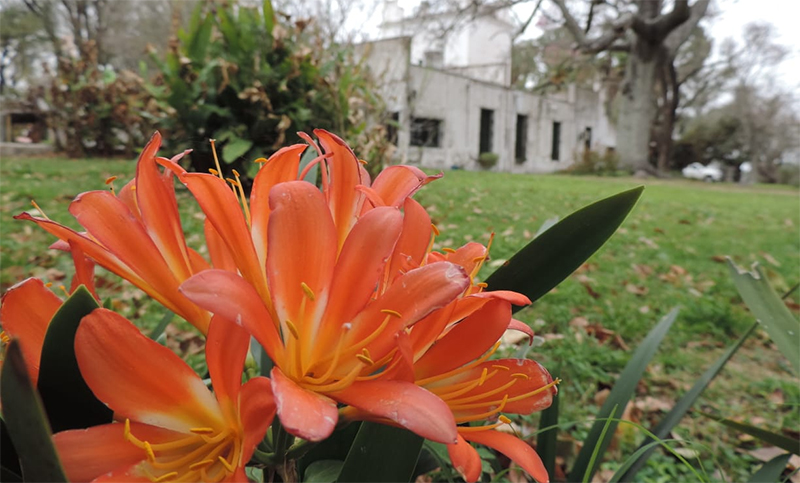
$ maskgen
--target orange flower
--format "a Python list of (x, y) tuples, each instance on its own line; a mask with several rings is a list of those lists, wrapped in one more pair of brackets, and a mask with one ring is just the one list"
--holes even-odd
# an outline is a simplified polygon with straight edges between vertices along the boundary
[[(196, 275), (181, 285), (181, 291), (197, 305), (244, 326), (262, 344), (276, 365), (271, 377), (280, 420), (290, 433), (313, 441), (324, 439), (334, 430), (338, 417), (336, 402), (354, 405), (377, 417), (386, 418), (433, 440), (455, 442), (456, 430), (452, 415), (442, 401), (409, 381), (374, 381), (377, 371), (394, 355), (396, 334), (458, 297), (470, 284), (463, 270), (450, 262), (432, 263), (400, 275), (392, 288), (375, 293), (385, 278), (386, 262), (398, 244), (405, 221), (399, 208), (414, 191), (431, 179), (415, 168), (396, 167), (379, 176), (372, 185), (351, 150), (338, 138), (324, 131), (315, 131), (327, 153), (314, 161), (322, 167), (323, 189), (297, 179), (302, 146), (283, 148), (266, 162), (255, 178), (249, 206), (240, 190), (238, 195), (220, 178), (208, 174), (188, 173), (173, 163), (167, 163), (194, 194), (220, 241), (212, 252), (212, 259), (227, 260), (226, 270), (210, 270)], [(230, 180), (237, 190), (238, 180)]]
[(247, 481), (244, 468), (273, 419), (275, 408), (268, 378), (257, 377), (241, 385), (244, 362), (249, 345), (249, 335), (242, 329), (224, 320), (213, 320), (209, 329), (206, 346), (206, 359), (214, 392), (208, 390), (200, 377), (174, 353), (143, 335), (126, 319), (106, 309), (97, 309), (82, 320), (75, 339), (75, 353), (83, 377), (96, 396), (114, 411), (116, 422), (80, 430), (69, 430), (54, 434), (54, 440), (69, 481)]
[[(129, 281), (171, 310), (187, 320), (205, 334), (210, 320), (210, 315), (193, 304), (178, 292), (178, 286), (193, 274), (210, 267), (197, 252), (186, 246), (175, 197), (171, 171), (159, 172), (157, 161), (168, 161), (155, 156), (162, 142), (160, 134), (156, 133), (140, 155), (135, 178), (116, 195), (113, 191), (91, 191), (80, 194), (70, 205), (69, 211), (85, 229), (87, 233), (79, 233), (47, 218), (34, 217), (28, 213), (22, 213), (14, 218), (32, 221), (62, 241), (78, 247), (90, 258), (108, 270)], [(182, 154), (172, 159), (174, 163)]]

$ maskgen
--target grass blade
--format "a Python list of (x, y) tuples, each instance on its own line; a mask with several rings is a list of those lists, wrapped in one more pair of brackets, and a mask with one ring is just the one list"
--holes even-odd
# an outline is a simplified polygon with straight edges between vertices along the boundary
[(149, 335), (149, 338), (155, 341), (157, 341), (164, 332), (169, 323), (171, 322), (175, 315), (173, 312), (168, 310), (159, 322), (157, 326), (153, 329)]
[[(583, 478), (583, 483), (589, 483), (590, 480), (596, 468), (595, 464), (602, 445), (596, 444), (593, 449), (589, 463)], [(604, 441), (608, 430), (612, 423), (612, 421), (618, 408), (617, 406), (614, 406), (608, 419), (606, 420), (599, 437), (599, 441)]]
[[(722, 354), (713, 365), (709, 367), (693, 386), (673, 407), (651, 432), (660, 439), (668, 436), (670, 432), (681, 420), (702, 393), (757, 326), (755, 323), (742, 337)], [(630, 465), (630, 469), (623, 475), (620, 481), (635, 481), (635, 476), (638, 471), (645, 463), (656, 447), (651, 445), (653, 438), (647, 437), (642, 443), (640, 449), (648, 445), (650, 449), (641, 453), (638, 458)]]
[(560, 398), (557, 394), (553, 399), (551, 406), (541, 412), (539, 427), (544, 428), (552, 427), (552, 429), (538, 433), (537, 440), (536, 450), (543, 462), (548, 474), (555, 475), (555, 462), (557, 454), (557, 444), (559, 409), (559, 402)]
[(604, 244), (618, 228), (636, 203), (644, 188), (639, 187), (604, 199), (584, 207), (568, 216), (534, 239), (512, 257), (507, 263), (492, 274), (486, 281), (490, 290), (513, 290), (524, 294), (534, 301), (548, 292), (566, 278)]
[(405, 429), (364, 421), (351, 447), (338, 478), (338, 482), (408, 482), (413, 474), (424, 440), (423, 438)]
[(618, 469), (612, 477), (608, 481), (608, 483), (619, 483), (625, 474), (631, 466), (642, 459), (642, 455), (652, 451), (655, 447), (663, 445), (667, 442), (679, 441), (674, 439), (670, 439), (668, 440), (661, 440), (651, 441), (648, 443), (643, 445), (627, 459)]
[(775, 457), (761, 466), (748, 480), (752, 483), (757, 483), (778, 482), (791, 457), (791, 453), (787, 453)]
[(755, 437), (774, 446), (795, 454), (800, 455), (800, 441), (786, 436), (745, 423), (735, 421), (705, 412), (699, 411), (699, 413), (724, 425)]
[[(626, 365), (598, 414), (597, 419), (609, 418), (613, 408), (618, 407), (625, 408), (632, 397), (636, 387), (650, 361), (664, 337), (676, 319), (679, 312), (679, 308), (674, 308), (652, 329), (637, 348), (629, 361)], [(569, 474), (569, 481), (573, 481), (588, 474), (590, 480), (594, 473), (594, 468), (590, 468), (593, 452), (597, 451), (599, 458), (603, 456), (617, 427), (617, 422), (612, 422), (607, 429), (603, 421), (596, 421), (593, 425), (575, 462)], [(606, 438), (606, 429), (611, 430)]]
[(738, 291), (744, 302), (789, 362), (795, 373), (800, 374), (800, 322), (795, 319), (780, 297), (770, 285), (761, 267), (755, 266), (752, 272), (741, 269), (729, 260), (729, 267)]
[(50, 427), (41, 401), (33, 387), (27, 372), (19, 344), (15, 339), (8, 344), (0, 378), (0, 397), (2, 404), (4, 419), (8, 432), (19, 457), (24, 481), (37, 482), (67, 482), (55, 449), (52, 443)]

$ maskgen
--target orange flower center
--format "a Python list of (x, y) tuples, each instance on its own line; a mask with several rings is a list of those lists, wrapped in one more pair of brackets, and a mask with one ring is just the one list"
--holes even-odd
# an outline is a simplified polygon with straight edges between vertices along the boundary
[(141, 440), (131, 433), (130, 421), (126, 419), (124, 435), (126, 440), (144, 451), (147, 458), (139, 468), (143, 475), (153, 482), (179, 481), (184, 482), (219, 482), (230, 476), (242, 462), (242, 439), (238, 433), (229, 428), (219, 431), (213, 428), (192, 428), (189, 434), (171, 441), (156, 443)]

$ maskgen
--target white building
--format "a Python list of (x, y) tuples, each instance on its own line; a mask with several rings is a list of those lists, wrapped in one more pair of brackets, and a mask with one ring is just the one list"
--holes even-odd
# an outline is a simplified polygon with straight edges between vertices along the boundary
[(399, 155), (405, 162), (438, 169), (454, 167), (481, 169), (477, 162), (480, 153), (488, 152), (498, 154), (498, 161), (493, 170), (513, 172), (551, 172), (567, 168), (587, 148), (602, 152), (615, 146), (615, 132), (606, 115), (605, 90), (599, 84), (592, 90), (569, 87), (566, 92), (545, 96), (535, 95), (511, 87), (511, 50), (514, 27), (503, 10), (479, 12), (469, 23), (454, 27), (453, 14), (429, 12), (424, 5), (411, 17), (405, 17), (395, 0), (388, 0), (384, 6), (384, 20), (381, 26), (381, 39), (359, 46), (381, 86), (381, 93), (393, 118), (400, 127), (396, 134)]

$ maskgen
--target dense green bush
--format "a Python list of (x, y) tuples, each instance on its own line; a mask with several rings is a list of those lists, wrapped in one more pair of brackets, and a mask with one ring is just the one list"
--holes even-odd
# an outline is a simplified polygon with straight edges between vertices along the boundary
[(617, 153), (611, 150), (607, 150), (604, 154), (591, 150), (586, 150), (576, 158), (578, 158), (566, 171), (572, 174), (615, 175), (619, 168), (619, 157)]
[(499, 159), (499, 155), (495, 153), (489, 152), (485, 152), (480, 154), (478, 158), (478, 162), (481, 167), (485, 169), (490, 169), (496, 165)]

